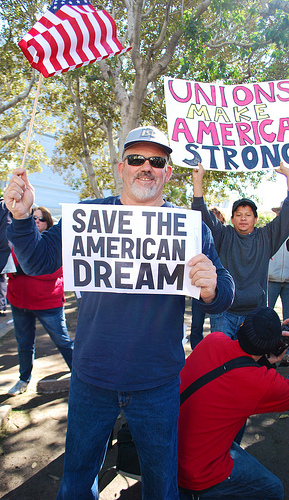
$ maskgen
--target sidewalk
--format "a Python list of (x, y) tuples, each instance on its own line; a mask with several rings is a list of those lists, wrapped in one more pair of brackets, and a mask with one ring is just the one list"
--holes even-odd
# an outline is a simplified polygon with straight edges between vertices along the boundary
[[(56, 500), (62, 474), (67, 416), (67, 410), (69, 375), (66, 365), (57, 349), (41, 326), (37, 325), (36, 357), (33, 370), (33, 377), (27, 392), (18, 396), (8, 396), (7, 391), (18, 380), (18, 369), (17, 348), (10, 312), (6, 317), (0, 319), (0, 405), (11, 405), (11, 411), (0, 434), (0, 499), (5, 500)], [(242, 445), (265, 466), (282, 479), (285, 489), (285, 500), (289, 500), (288, 454), (289, 412), (282, 414), (268, 414), (256, 416), (249, 419)], [(112, 445), (108, 451), (105, 463), (100, 475), (100, 500), (141, 500), (141, 483), (116, 474), (114, 468), (117, 454), (116, 433), (124, 421), (122, 417), (116, 421)], [(68, 329), (73, 339), (75, 333), (77, 317), (77, 308), (74, 294), (68, 294), (65, 307)], [(188, 326), (188, 335), (190, 323), (190, 301), (188, 300), (185, 321)], [(289, 373), (289, 368), (278, 369), (286, 378)], [(209, 333), (209, 320), (205, 319), (205, 334)], [(185, 346), (186, 355), (190, 353), (189, 341)], [(49, 392), (43, 392), (47, 388)]]
[(0, 339), (13, 328), (13, 323), (11, 311), (9, 304), (7, 307), (6, 313), (5, 311), (6, 316), (0, 316)]
[[(67, 417), (69, 374), (66, 364), (48, 335), (39, 323), (37, 322), (36, 353), (31, 380), (27, 392), (17, 396), (9, 396), (7, 392), (19, 378), (18, 371), (17, 345), (14, 336), (12, 316), (9, 308), (6, 316), (0, 318), (0, 405), (10, 410), (0, 433), (0, 498), (4, 500), (52, 500), (56, 499), (62, 475)], [(100, 480), (100, 500), (120, 499), (125, 500), (141, 500), (141, 484), (134, 480), (117, 475), (114, 468), (117, 454), (116, 433), (126, 419), (122, 417), (116, 421), (112, 446), (108, 451), (103, 469), (99, 476)], [(69, 333), (74, 339), (77, 317), (77, 307), (74, 294), (69, 294), (65, 306), (65, 311)]]

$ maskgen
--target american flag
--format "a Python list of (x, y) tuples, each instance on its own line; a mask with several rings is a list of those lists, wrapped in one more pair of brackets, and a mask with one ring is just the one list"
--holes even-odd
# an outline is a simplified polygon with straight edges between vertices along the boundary
[(33, 68), (37, 69), (46, 78), (69, 70), (74, 69), (117, 54), (121, 54), (128, 51), (131, 47), (125, 49), (117, 38), (115, 20), (104, 10), (97, 10), (86, 0), (54, 0), (51, 6), (41, 18), (34, 25), (18, 44)]

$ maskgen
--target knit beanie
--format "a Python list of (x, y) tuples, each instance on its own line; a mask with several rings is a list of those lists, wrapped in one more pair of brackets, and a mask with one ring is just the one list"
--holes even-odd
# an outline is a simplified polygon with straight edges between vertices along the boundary
[(248, 314), (237, 332), (237, 336), (240, 346), (247, 354), (260, 355), (268, 354), (277, 347), (282, 335), (282, 329), (280, 320), (278, 315), (272, 308), (266, 307), (259, 307)]

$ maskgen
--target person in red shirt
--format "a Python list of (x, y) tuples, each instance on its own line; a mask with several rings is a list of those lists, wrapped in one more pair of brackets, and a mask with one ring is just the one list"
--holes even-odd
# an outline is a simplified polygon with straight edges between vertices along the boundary
[[(272, 355), (268, 360), (266, 354), (276, 352), (282, 337), (282, 329), (279, 317), (273, 309), (266, 307), (260, 307), (248, 314), (238, 332), (238, 340), (234, 340), (220, 332), (211, 333), (198, 344), (188, 358), (181, 374), (181, 394), (192, 383), (215, 368), (235, 358), (245, 357), (245, 362), (250, 362), (252, 366), (245, 366), (227, 371), (203, 385), (192, 394), (181, 404), (179, 418), (179, 452), (178, 481), (180, 492), (180, 500), (186, 500), (194, 498), (217, 500), (217, 498), (252, 499), (283, 499), (284, 491), (281, 481), (238, 445), (233, 439), (251, 415), (272, 412), (281, 412), (289, 409), (289, 381), (279, 374), (270, 364), (282, 359), (286, 351), (285, 343), (281, 344), (282, 354), (277, 357)], [(283, 332), (288, 337), (289, 332)]]
[[(70, 370), (72, 366), (73, 342), (68, 333), (63, 305), (64, 303), (63, 272), (61, 267), (52, 274), (33, 276), (26, 275), (21, 268), (12, 249), (12, 253), (17, 273), (8, 273), (7, 298), (11, 306), (16, 340), (17, 340), (20, 378), (7, 394), (16, 395), (26, 391), (30, 380), (35, 352), (36, 319), (38, 319), (53, 341), (62, 355)], [(44, 207), (40, 207), (34, 210), (33, 216), (40, 233), (53, 226), (53, 220), (50, 211)]]

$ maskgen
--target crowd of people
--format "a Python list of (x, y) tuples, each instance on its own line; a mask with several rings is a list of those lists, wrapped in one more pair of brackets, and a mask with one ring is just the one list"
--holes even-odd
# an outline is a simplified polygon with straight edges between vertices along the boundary
[[(190, 257), (188, 278), (200, 291), (200, 300), (193, 300), (193, 317), (199, 313), (198, 339), (192, 345), (192, 352), (186, 361), (183, 348), (185, 296), (160, 293), (124, 293), (87, 291), (81, 294), (76, 334), (73, 344), (66, 329), (63, 311), (62, 264), (62, 222), (50, 225), (48, 212), (43, 206), (34, 211), (34, 192), (25, 170), (21, 168), (15, 170), (5, 191), (3, 212), (5, 231), (5, 244), (0, 242), (0, 258), (4, 251), (3, 270), (8, 253), (12, 251), (16, 272), (8, 276), (8, 299), (11, 304), (19, 356), (20, 378), (9, 394), (16, 394), (26, 389), (30, 379), (34, 354), (35, 318), (40, 320), (72, 370), (69, 394), (68, 417), (63, 476), (57, 500), (86, 500), (98, 498), (98, 475), (104, 460), (110, 436), (120, 409), (125, 415), (139, 456), (143, 500), (170, 500), (200, 498), (283, 499), (283, 486), (279, 480), (244, 451), (234, 439), (252, 413), (289, 410), (289, 381), (271, 368), (282, 360), (287, 348), (279, 317), (267, 303), (268, 268), (270, 260), (289, 236), (289, 197), (285, 199), (278, 216), (263, 228), (257, 228), (257, 207), (253, 201), (245, 198), (235, 201), (232, 210), (231, 225), (227, 225), (223, 214), (208, 210), (203, 197), (202, 184), (205, 171), (200, 163), (193, 171), (194, 195), (192, 209), (202, 211), (202, 253)], [(154, 126), (133, 128), (126, 138), (118, 171), (123, 183), (122, 195), (88, 201), (93, 206), (98, 205), (162, 207), (164, 211), (175, 207), (163, 198), (163, 188), (171, 176), (170, 154), (172, 150), (165, 135)], [(37, 284), (40, 280), (47, 282), (46, 298), (56, 295), (52, 302), (33, 296), (28, 307), (17, 294), (27, 280)], [(202, 339), (203, 322), (206, 314), (210, 316), (212, 334)], [(285, 176), (289, 187), (289, 169), (281, 163), (277, 171)], [(51, 321), (57, 309), (58, 329), (51, 329)], [(61, 292), (56, 291), (61, 282)]]

